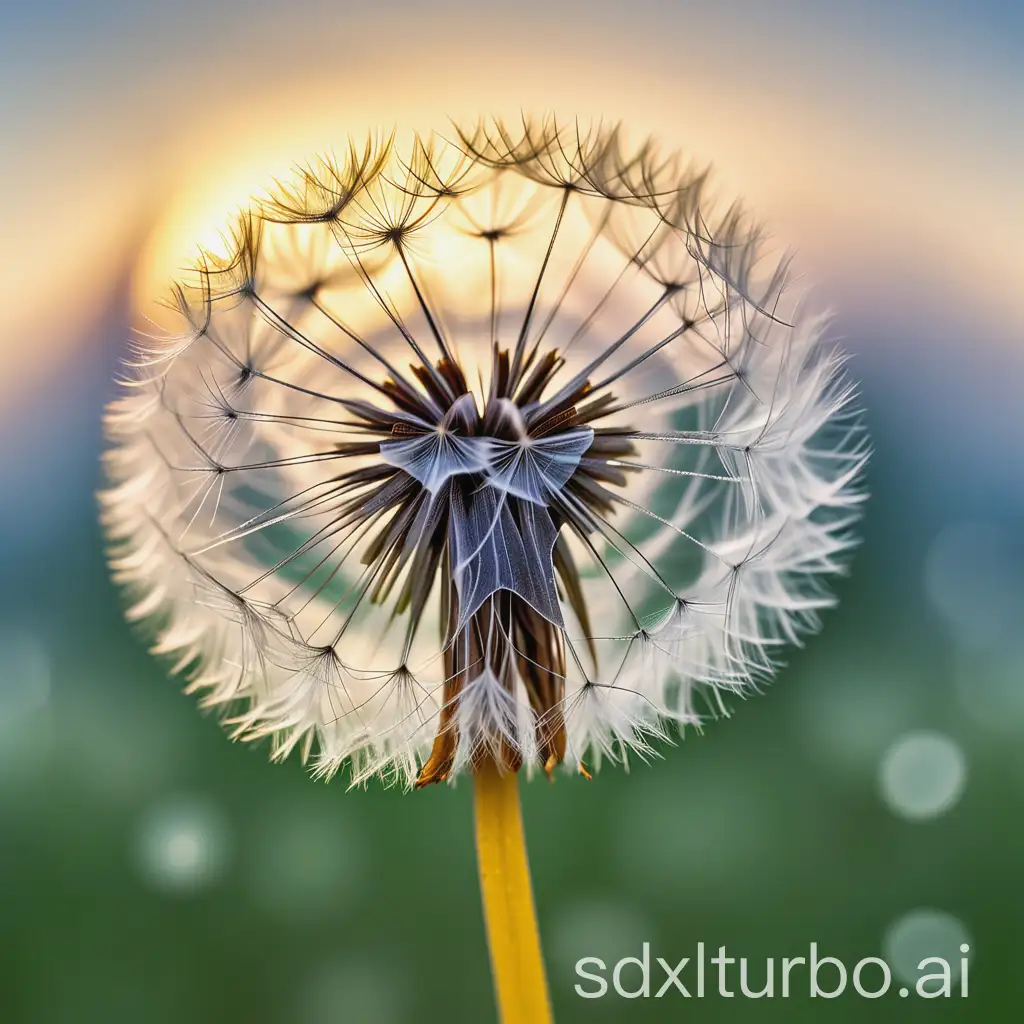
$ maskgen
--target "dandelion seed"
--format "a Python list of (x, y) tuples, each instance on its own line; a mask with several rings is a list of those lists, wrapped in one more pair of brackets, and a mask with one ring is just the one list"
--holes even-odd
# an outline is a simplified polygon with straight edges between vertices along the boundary
[(404, 155), (390, 138), (351, 147), (345, 160), (316, 160), (238, 217), (227, 258), (203, 253), (191, 278), (172, 293), (181, 333), (137, 340), (124, 395), (110, 409), (104, 516), (115, 576), (138, 595), (129, 617), (156, 623), (157, 643), (209, 705), (223, 707), (237, 738), (270, 738), (274, 757), (298, 749), (324, 777), (346, 766), (353, 784), (378, 776), (419, 788), (466, 773), (573, 770), (653, 755), (658, 741), (724, 707), (723, 696), (761, 685), (831, 601), (822, 581), (843, 568), (863, 494), (858, 480), (868, 452), (839, 352), (823, 339), (827, 320), (811, 314), (785, 290), (786, 265), (766, 262), (756, 228), (738, 205), (718, 213), (707, 197), (706, 174), (646, 144), (630, 149), (621, 130), (584, 130), (548, 119), (514, 126), (492, 121), (416, 142)]

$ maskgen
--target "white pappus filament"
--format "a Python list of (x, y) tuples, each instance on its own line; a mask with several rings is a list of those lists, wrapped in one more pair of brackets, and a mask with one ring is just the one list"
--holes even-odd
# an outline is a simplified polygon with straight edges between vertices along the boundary
[(326, 776), (348, 763), (355, 783), (376, 775), (418, 786), (447, 779), (477, 761), (575, 770), (652, 751), (651, 741), (723, 709), (722, 695), (762, 683), (831, 601), (823, 580), (844, 568), (863, 494), (860, 478), (869, 450), (840, 352), (823, 338), (827, 323), (789, 295), (785, 262), (766, 263), (756, 228), (737, 205), (718, 212), (706, 195), (706, 176), (648, 143), (629, 148), (620, 129), (580, 130), (549, 119), (512, 126), (492, 121), (399, 145), (373, 138), (340, 160), (314, 160), (238, 217), (227, 258), (205, 253), (171, 297), (178, 333), (136, 339), (121, 395), (109, 408), (103, 515), (114, 575), (135, 595), (129, 618), (150, 622), (156, 645), (241, 738), (270, 737), (275, 757), (298, 749)]

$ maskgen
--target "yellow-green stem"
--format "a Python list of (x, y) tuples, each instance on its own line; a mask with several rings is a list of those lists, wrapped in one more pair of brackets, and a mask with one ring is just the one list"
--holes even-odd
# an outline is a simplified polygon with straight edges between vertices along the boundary
[(516, 773), (502, 770), (491, 761), (477, 769), (474, 780), (477, 855), (488, 942), (501, 1024), (551, 1024), (552, 1018), (536, 919), (522, 823)]

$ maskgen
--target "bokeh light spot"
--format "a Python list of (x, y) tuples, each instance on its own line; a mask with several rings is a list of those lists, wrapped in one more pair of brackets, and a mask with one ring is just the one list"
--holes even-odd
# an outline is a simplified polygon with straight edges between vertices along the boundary
[(895, 815), (912, 820), (923, 820), (936, 817), (948, 811), (959, 801), (965, 786), (967, 770), (965, 757), (961, 748), (950, 738), (938, 733), (921, 731), (904, 735), (891, 746), (881, 763), (880, 782), (883, 799)]
[(883, 955), (896, 977), (913, 987), (922, 975), (938, 973), (936, 964), (918, 968), (922, 961), (934, 957), (942, 958), (950, 965), (950, 978), (955, 981), (961, 976), (961, 958), (971, 959), (971, 952), (964, 953), (960, 948), (965, 945), (972, 949), (973, 944), (966, 927), (958, 918), (944, 911), (928, 908), (918, 908), (891, 923), (883, 939)]
[(153, 888), (168, 893), (190, 893), (209, 887), (220, 878), (228, 860), (230, 840), (228, 824), (221, 810), (207, 798), (177, 795), (152, 806), (141, 820), (136, 839), (137, 867), (144, 881)]

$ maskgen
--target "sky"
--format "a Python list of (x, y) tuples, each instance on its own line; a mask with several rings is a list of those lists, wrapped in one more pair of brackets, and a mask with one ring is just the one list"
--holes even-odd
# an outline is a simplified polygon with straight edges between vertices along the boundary
[(554, 110), (562, 116), (616, 120), (715, 165), (722, 194), (742, 196), (831, 301), (901, 312), (911, 307), (1009, 345), (1019, 344), (1024, 318), (1015, 292), (1023, 267), (1024, 204), (1016, 180), (1023, 158), (1024, 18), (1019, 5), (909, 0), (856, 4), (737, 0), (712, 5), (660, 0), (495, 4), (442, 0), (429, 6), (401, 0), (359, 6), (304, 0), (286, 5), (230, 0), (91, 4), (45, 1), (6, 6), (0, 38), (0, 130), (7, 141), (0, 169), (0, 271), (8, 300), (0, 337), (0, 408), (31, 392), (52, 368), (83, 344), (129, 262), (142, 309), (240, 202), (289, 166), (373, 127), (445, 127), (446, 118)]

